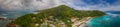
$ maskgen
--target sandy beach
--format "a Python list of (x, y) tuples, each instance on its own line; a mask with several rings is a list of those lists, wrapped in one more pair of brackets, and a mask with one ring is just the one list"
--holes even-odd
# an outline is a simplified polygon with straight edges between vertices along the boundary
[(86, 24), (92, 20), (92, 17), (90, 17), (86, 20), (84, 20), (84, 23), (83, 21), (79, 27), (88, 27), (88, 24)]
[(87, 17), (79, 21), (75, 21), (72, 27), (88, 27), (87, 22), (88, 24), (89, 20), (90, 22), (93, 17)]

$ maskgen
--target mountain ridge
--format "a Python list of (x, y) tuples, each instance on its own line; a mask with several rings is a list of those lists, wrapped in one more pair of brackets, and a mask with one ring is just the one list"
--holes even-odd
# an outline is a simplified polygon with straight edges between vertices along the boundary
[[(62, 26), (66, 27), (73, 27), (73, 21), (70, 19), (76, 19), (78, 21), (84, 19), (84, 17), (93, 17), (97, 17), (105, 15), (105, 13), (100, 11), (95, 10), (93, 11), (82, 11), (74, 10), (74, 9), (64, 5), (60, 5), (60, 6), (48, 9), (44, 10), (37, 11), (39, 12), (36, 14), (30, 13), (32, 14), (27, 14), (17, 18), (17, 19), (14, 20), (16, 21), (11, 22), (19, 26), (20, 27), (37, 27), (35, 26), (33, 26), (37, 24), (37, 26), (38, 27), (44, 27), (41, 25), (45, 25), (46, 27), (50, 27), (51, 24), (55, 26), (53, 27), (64, 27)], [(87, 19), (88, 18), (86, 18), (86, 19)], [(62, 24), (63, 24), (64, 25), (62, 25)]]

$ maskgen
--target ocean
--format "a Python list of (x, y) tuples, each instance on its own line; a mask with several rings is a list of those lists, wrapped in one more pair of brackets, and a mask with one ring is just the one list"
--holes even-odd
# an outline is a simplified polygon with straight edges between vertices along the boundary
[(99, 17), (97, 17), (93, 18), (89, 23), (88, 21), (88, 26), (91, 27), (120, 27), (120, 12), (118, 11), (113, 11), (115, 12), (112, 11), (110, 12), (106, 12), (107, 15)]
[(8, 24), (10, 20), (11, 19), (16, 19), (16, 18), (26, 14), (32, 13), (34, 11), (3, 11), (1, 12), (0, 10), (0, 19), (2, 17), (6, 17), (6, 20), (2, 21), (1, 19), (0, 22), (0, 27), (5, 27), (7, 23)]

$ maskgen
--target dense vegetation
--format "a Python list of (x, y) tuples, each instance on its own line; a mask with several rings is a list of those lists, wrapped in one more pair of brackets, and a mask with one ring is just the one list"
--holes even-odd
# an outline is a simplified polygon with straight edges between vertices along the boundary
[(42, 23), (43, 24), (45, 25), (45, 23), (47, 27), (50, 27), (50, 24), (52, 24), (56, 26), (56, 27), (60, 27), (60, 23), (63, 22), (65, 23), (66, 27), (73, 27), (71, 25), (72, 23), (70, 19), (72, 18), (70, 17), (76, 17), (80, 19), (82, 19), (84, 17), (96, 17), (105, 15), (105, 13), (97, 10), (88, 11), (84, 10), (74, 10), (74, 9), (64, 5), (63, 5), (56, 7), (44, 10), (42, 10), (38, 11), (38, 14), (34, 14), (30, 13), (32, 14), (27, 14), (23, 16), (19, 17), (17, 18), (19, 19), (17, 19), (13, 22), (17, 24), (21, 27), (35, 27), (35, 24), (39, 24), (40, 25), (36, 27), (41, 27)]

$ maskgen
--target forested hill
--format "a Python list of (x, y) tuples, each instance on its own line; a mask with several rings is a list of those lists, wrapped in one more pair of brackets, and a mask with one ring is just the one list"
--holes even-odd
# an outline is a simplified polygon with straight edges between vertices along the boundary
[[(64, 5), (59, 5), (61, 6), (51, 8), (49, 9), (42, 10), (36, 11), (39, 13), (35, 14), (32, 14), (34, 13), (24, 15), (20, 17), (19, 17), (14, 21), (12, 22), (14, 23), (21, 27), (37, 27), (35, 26), (40, 27), (41, 27), (45, 26), (50, 27), (51, 24), (55, 26), (56, 27), (60, 27), (61, 25), (59, 24), (63, 24), (67, 26), (65, 27), (72, 27), (72, 23), (71, 19), (72, 17), (77, 18), (80, 20), (84, 18), (82, 17), (97, 17), (105, 15), (105, 13), (101, 11), (94, 10), (90, 11), (78, 10), (74, 10), (74, 9)], [(36, 24), (37, 24), (37, 25), (36, 26)]]

